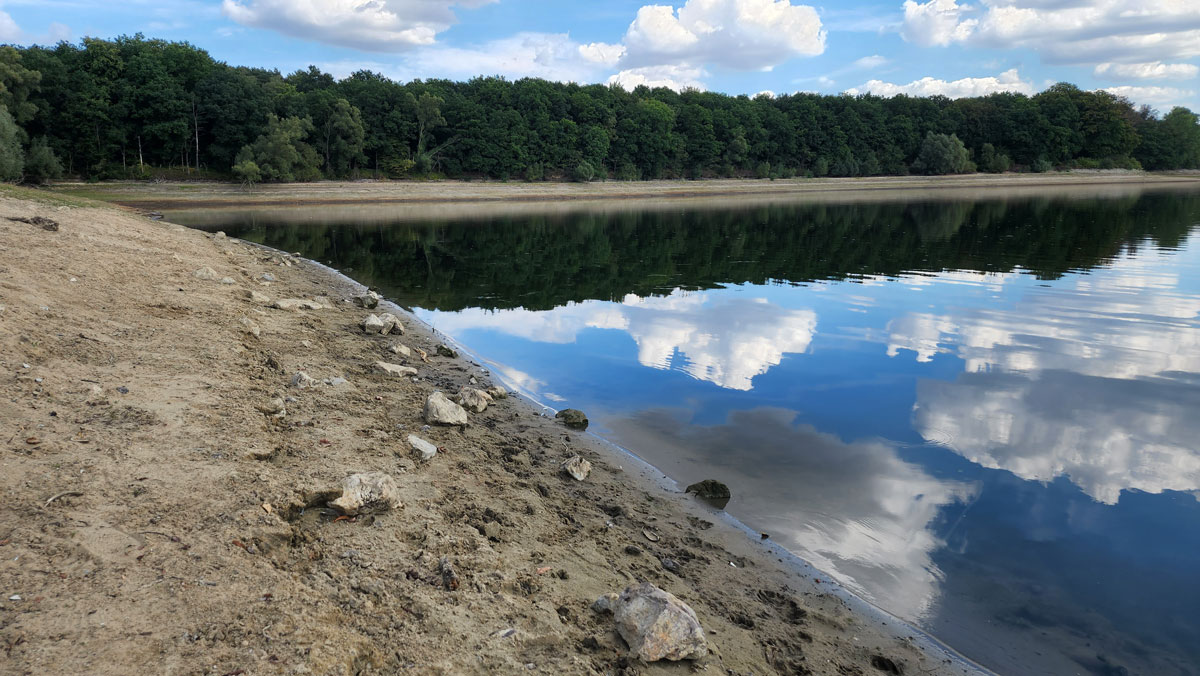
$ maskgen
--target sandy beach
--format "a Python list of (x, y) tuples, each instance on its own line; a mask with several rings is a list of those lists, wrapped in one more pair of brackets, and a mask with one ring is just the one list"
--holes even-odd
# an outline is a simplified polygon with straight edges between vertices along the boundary
[[(519, 397), (497, 399), (463, 425), (427, 426), (422, 407), (431, 393), (502, 385), (466, 356), (437, 351), (443, 340), (394, 305), (367, 310), (350, 301), (364, 290), (324, 267), (284, 254), (60, 194), (80, 193), (65, 185), (55, 193), (9, 190), (0, 201), (0, 365), (8, 388), (0, 403), (0, 432), (5, 440), (0, 478), (0, 672), (7, 674), (456, 674), (471, 673), (608, 674), (968, 674), (976, 669), (839, 589), (627, 455), (585, 432), (572, 430)], [(256, 188), (252, 194), (227, 186), (130, 186), (129, 191), (187, 193), (195, 204), (233, 200), (330, 200), (463, 198), (463, 190), (488, 200), (502, 193), (555, 201), (577, 189), (612, 197), (629, 185), (511, 186), (473, 184), (316, 184)], [(593, 601), (641, 582), (650, 582), (690, 606), (704, 631), (709, 654), (695, 662), (636, 660), (610, 613), (593, 610)], [(391, 476), (402, 504), (378, 513), (342, 514), (327, 508), (350, 475), (367, 471)], [(399, 316), (404, 335), (363, 331), (363, 319), (386, 311)], [(593, 465), (582, 482), (563, 473), (562, 462), (577, 455)], [(428, 462), (412, 454), (410, 433), (439, 447)], [(166, 208), (162, 197), (117, 200), (143, 209)], [(398, 376), (381, 370), (380, 361), (417, 370)], [(676, 184), (656, 184), (667, 197)]]

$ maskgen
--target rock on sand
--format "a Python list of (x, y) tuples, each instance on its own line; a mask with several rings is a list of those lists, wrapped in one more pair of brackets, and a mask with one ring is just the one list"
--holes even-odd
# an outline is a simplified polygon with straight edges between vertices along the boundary
[(329, 505), (347, 515), (354, 515), (367, 512), (385, 511), (403, 506), (399, 498), (399, 490), (394, 478), (380, 472), (354, 474), (343, 480), (341, 497), (330, 502)]
[(562, 467), (565, 472), (578, 481), (583, 481), (587, 477), (591, 470), (591, 463), (587, 460), (575, 455), (563, 462)]
[(463, 386), (456, 397), (456, 401), (466, 409), (478, 413), (482, 413), (493, 399), (489, 394), (481, 390)]
[(618, 632), (630, 647), (632, 655), (649, 663), (664, 659), (675, 661), (686, 659), (697, 660), (709, 654), (704, 631), (692, 609), (673, 595), (647, 582), (627, 588), (612, 605)]
[(425, 421), (430, 424), (453, 425), (468, 425), (468, 417), (465, 409), (450, 400), (441, 392), (435, 392), (426, 399), (423, 413)]
[(415, 376), (419, 372), (415, 368), (399, 365), (381, 361), (377, 361), (374, 365), (376, 369), (391, 376), (398, 377)]

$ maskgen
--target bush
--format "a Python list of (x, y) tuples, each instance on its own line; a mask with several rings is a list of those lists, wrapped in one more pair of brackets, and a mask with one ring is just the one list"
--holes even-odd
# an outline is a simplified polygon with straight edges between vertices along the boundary
[(970, 161), (968, 150), (957, 136), (929, 132), (923, 142), (917, 158), (912, 165), (913, 169), (921, 173), (933, 175), (958, 174), (973, 171), (973, 165)]
[(758, 164), (755, 169), (755, 177), (759, 179), (768, 178), (771, 174), (771, 164), (765, 161)]
[(614, 175), (615, 180), (624, 181), (635, 181), (640, 180), (641, 176), (639, 170), (631, 163), (626, 163), (617, 168)]
[(49, 147), (45, 137), (39, 137), (31, 143), (25, 162), (25, 179), (34, 183), (44, 183), (51, 179), (61, 178), (63, 171), (62, 165)]
[(573, 179), (577, 182), (588, 182), (592, 181), (595, 175), (595, 170), (593, 166), (590, 162), (583, 160), (573, 169)]
[(246, 186), (251, 187), (262, 180), (262, 173), (260, 168), (253, 160), (245, 159), (233, 166), (232, 170), (235, 176)]
[(543, 181), (545, 174), (542, 163), (533, 163), (526, 168), (525, 175), (525, 180), (530, 182)]
[(1030, 168), (1033, 173), (1044, 173), (1053, 170), (1053, 166), (1051, 162), (1044, 157), (1040, 157), (1034, 161)]
[(24, 154), (21, 147), (23, 133), (5, 106), (0, 105), (0, 180), (7, 181), (16, 181), (21, 179), (24, 166)]

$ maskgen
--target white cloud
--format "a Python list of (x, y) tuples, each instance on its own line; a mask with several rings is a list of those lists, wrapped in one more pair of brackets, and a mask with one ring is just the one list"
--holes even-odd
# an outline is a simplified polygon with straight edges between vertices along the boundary
[[(904, 22), (901, 33), (907, 41), (924, 46), (964, 43), (993, 48), (1027, 48), (1037, 51), (1048, 62), (1070, 64), (1126, 63), (1133, 64), (1167, 60), (1177, 61), (1200, 56), (1200, 3), (1193, 0), (981, 0), (981, 6), (960, 5), (954, 0), (934, 0), (921, 4), (906, 0)], [(982, 10), (982, 14), (976, 18), (974, 9)]]
[(0, 11), (0, 42), (11, 43), (16, 43), (22, 41), (24, 33), (17, 24), (7, 12)]
[(1146, 104), (1165, 111), (1177, 106), (1188, 106), (1186, 102), (1195, 96), (1195, 91), (1170, 87), (1148, 86), (1131, 86), (1125, 85), (1105, 88), (1105, 91), (1115, 95), (1124, 97), (1137, 104)]
[(816, 10), (808, 5), (792, 5), (788, 0), (688, 0), (678, 10), (665, 5), (649, 5), (641, 7), (623, 38), (625, 52), (620, 65), (626, 69), (666, 65), (713, 65), (742, 70), (768, 70), (792, 57), (817, 55), (824, 52), (826, 35)]
[(222, 0), (222, 12), (235, 22), (251, 27), (272, 30), (289, 36), (368, 51), (397, 52), (434, 43), (437, 35), (455, 23), (456, 18), (452, 10), (455, 6), (471, 8), (487, 4), (496, 0)]
[(578, 46), (579, 54), (587, 61), (611, 67), (616, 65), (625, 52), (625, 46), (618, 44), (613, 44), (598, 42)]
[(1200, 66), (1185, 63), (1167, 64), (1160, 61), (1142, 63), (1122, 64), (1108, 62), (1097, 65), (1093, 73), (1098, 76), (1108, 76), (1124, 79), (1188, 79), (1195, 78), (1200, 72)]
[(885, 65), (889, 63), (889, 59), (880, 55), (872, 55), (857, 59), (850, 64), (850, 68), (855, 69), (870, 70)]
[(644, 85), (651, 88), (664, 87), (678, 91), (690, 88), (703, 90), (707, 88), (699, 78), (707, 74), (702, 68), (686, 65), (665, 65), (635, 68), (621, 71), (611, 76), (608, 80), (608, 84), (619, 84), (628, 91), (640, 85)]
[(565, 82), (582, 82), (595, 81), (600, 76), (599, 65), (580, 58), (580, 46), (565, 34), (521, 33), (511, 37), (495, 40), (476, 47), (460, 48), (436, 46), (418, 51), (404, 60), (407, 67), (423, 78), (433, 73), (466, 78), (478, 75), (500, 74), (511, 78), (534, 77)]
[(956, 0), (931, 0), (922, 4), (909, 0), (904, 1), (904, 19), (901, 30), (902, 37), (907, 41), (923, 46), (945, 46), (953, 42), (960, 42), (967, 39), (978, 22), (977, 19), (962, 18), (972, 10), (969, 6), (958, 5)]
[(929, 96), (940, 95), (952, 98), (975, 97), (1000, 92), (1010, 92), (1032, 94), (1036, 91), (1033, 84), (1020, 78), (1018, 71), (1014, 68), (992, 77), (966, 78), (950, 81), (927, 77), (905, 84), (896, 84), (873, 79), (859, 87), (846, 90), (851, 94), (870, 93), (887, 97), (903, 94), (914, 96)]

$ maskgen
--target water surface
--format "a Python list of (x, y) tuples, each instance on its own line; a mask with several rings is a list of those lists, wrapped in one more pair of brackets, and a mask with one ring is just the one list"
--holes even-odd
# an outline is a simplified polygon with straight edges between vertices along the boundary
[(1121, 194), (1068, 193), (1006, 199), (708, 206), (416, 220), (401, 206), (390, 213), (259, 211), (169, 215), (326, 262), (393, 298), (482, 357), (510, 385), (556, 408), (583, 408), (597, 432), (627, 447), (684, 484), (715, 477), (732, 487), (728, 511), (820, 567), (855, 593), (926, 630), (984, 666), (1012, 674), (1200, 674), (1200, 259), (1200, 192), (1122, 190)]

